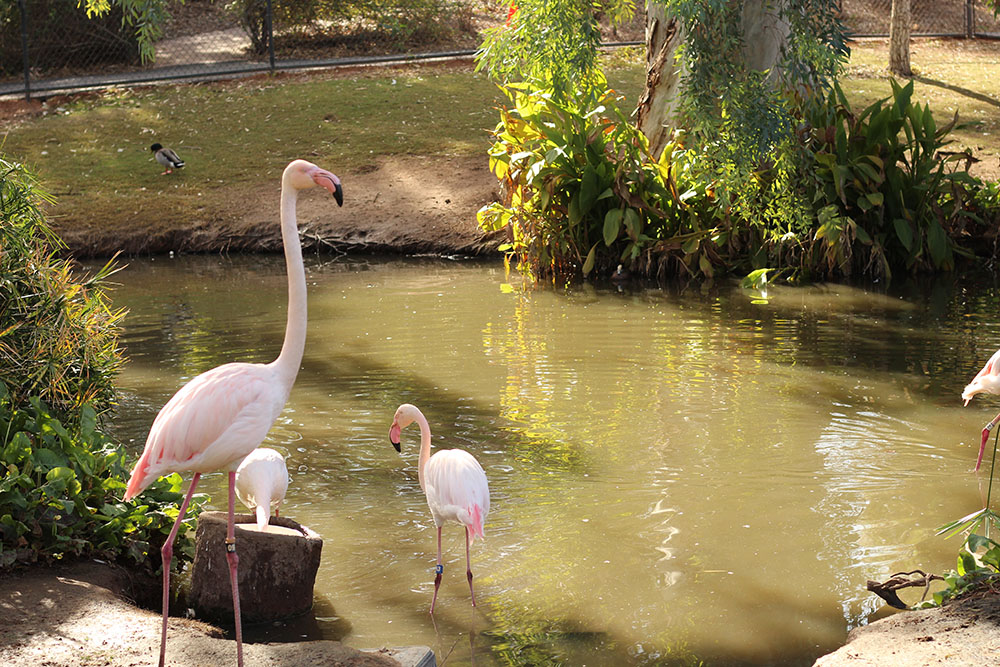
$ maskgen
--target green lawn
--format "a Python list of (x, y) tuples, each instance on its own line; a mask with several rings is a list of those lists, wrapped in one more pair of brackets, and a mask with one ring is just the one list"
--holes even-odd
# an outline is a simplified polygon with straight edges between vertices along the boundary
[[(288, 161), (301, 156), (344, 173), (368, 170), (378, 157), (397, 154), (440, 155), (470, 155), (483, 152), (496, 119), (494, 108), (499, 90), (482, 75), (418, 67), (407, 71), (379, 70), (379, 76), (286, 75), (208, 84), (181, 84), (112, 91), (99, 96), (86, 96), (49, 109), (46, 115), (20, 121), (5, 130), (1, 150), (35, 169), (45, 187), (58, 197), (57, 225), (99, 226), (124, 216), (142, 216), (143, 223), (156, 228), (158, 216), (173, 220), (190, 216), (214, 218), (225, 215), (218, 201), (230, 212), (238, 212), (241, 192), (276, 182)], [(148, 148), (154, 141), (173, 148), (189, 165), (172, 177), (163, 177)]]

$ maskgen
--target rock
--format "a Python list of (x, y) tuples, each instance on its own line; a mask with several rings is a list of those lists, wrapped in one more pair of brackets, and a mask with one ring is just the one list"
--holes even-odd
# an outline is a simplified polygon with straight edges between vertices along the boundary
[[(239, 556), (238, 575), (242, 620), (246, 624), (276, 621), (308, 612), (312, 608), (314, 582), (321, 558), (322, 539), (318, 534), (286, 517), (272, 517), (267, 532), (258, 532), (253, 514), (235, 515), (237, 552)], [(196, 537), (196, 547), (188, 604), (200, 618), (231, 626), (233, 622), (232, 594), (225, 545), (227, 526), (227, 512), (204, 512), (199, 516)]]

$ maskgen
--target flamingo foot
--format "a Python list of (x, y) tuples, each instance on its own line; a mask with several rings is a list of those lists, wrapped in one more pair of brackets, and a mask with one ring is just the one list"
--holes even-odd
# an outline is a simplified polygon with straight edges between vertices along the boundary
[(436, 566), (436, 574), (434, 584), (434, 593), (429, 613), (433, 615), (439, 588), (443, 574), (443, 565), (439, 563)]

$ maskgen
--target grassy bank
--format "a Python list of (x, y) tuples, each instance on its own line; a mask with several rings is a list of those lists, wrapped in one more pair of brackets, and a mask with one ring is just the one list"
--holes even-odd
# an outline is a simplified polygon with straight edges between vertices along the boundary
[[(259, 194), (275, 192), (280, 171), (291, 158), (306, 157), (345, 176), (368, 172), (384, 157), (444, 156), (485, 162), (488, 134), (498, 118), (494, 106), (501, 100), (496, 87), (467, 63), (397, 69), (369, 68), (308, 74), (284, 74), (224, 82), (166, 85), (49, 100), (46, 105), (16, 116), (8, 113), (16, 104), (6, 103), (7, 115), (0, 117), (3, 152), (31, 166), (59, 202), (53, 210), (55, 227), (114, 237), (116, 229), (142, 227), (152, 234), (183, 228), (193, 220), (220, 225), (244, 217), (259, 205)], [(981, 160), (973, 172), (995, 180), (1000, 173), (1000, 43), (988, 41), (930, 40), (913, 43), (913, 64), (917, 74), (915, 99), (929, 102), (940, 124), (949, 121), (957, 109), (961, 121), (971, 124), (955, 132), (955, 151), (970, 147)], [(842, 84), (857, 110), (890, 92), (886, 73), (887, 45), (883, 40), (854, 44), (850, 66)], [(633, 102), (644, 79), (639, 50), (614, 54), (610, 82)], [(173, 176), (162, 176), (148, 149), (154, 141), (173, 147), (189, 164)]]
[[(54, 101), (36, 115), (8, 122), (2, 151), (32, 167), (59, 202), (53, 211), (56, 227), (76, 229), (144, 225), (154, 234), (197, 218), (222, 222), (246, 214), (260, 188), (275, 189), (283, 167), (295, 157), (304, 157), (344, 175), (372, 170), (378, 158), (398, 155), (469, 156), (483, 152), (494, 115), (495, 85), (463, 66), (457, 71), (418, 67), (404, 71), (380, 70), (367, 72), (263, 77), (226, 82), (124, 89)], [(163, 177), (148, 148), (155, 141), (175, 149), (187, 162), (185, 169)]]

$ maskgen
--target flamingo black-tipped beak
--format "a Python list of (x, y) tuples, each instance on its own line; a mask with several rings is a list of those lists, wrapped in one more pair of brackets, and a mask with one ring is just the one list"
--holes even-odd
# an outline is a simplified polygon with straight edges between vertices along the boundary
[(401, 453), (401, 447), (400, 443), (401, 439), (401, 428), (395, 421), (390, 428), (389, 437), (390, 442), (394, 447), (398, 453)]
[(343, 190), (341, 185), (342, 184), (338, 183), (335, 185), (335, 189), (333, 193), (334, 197), (338, 204), (338, 206), (343, 206)]

